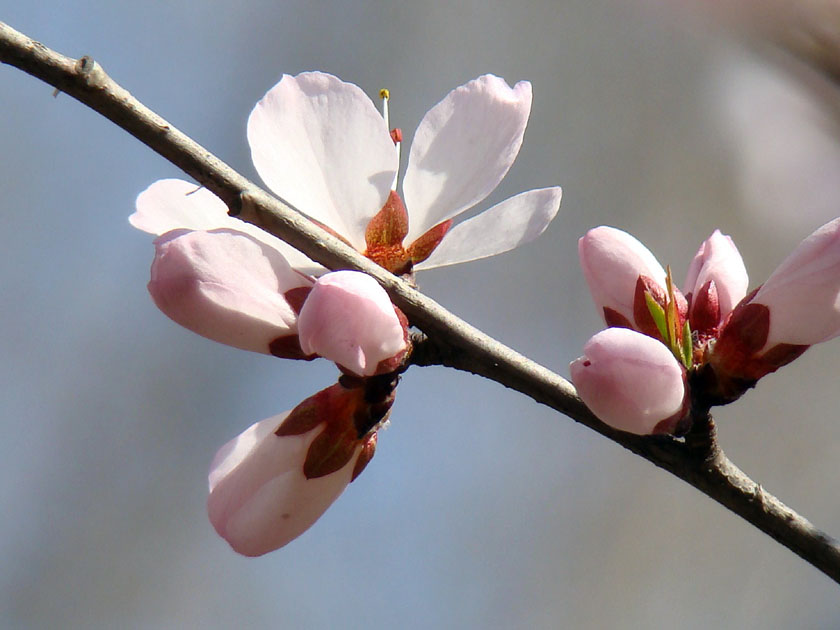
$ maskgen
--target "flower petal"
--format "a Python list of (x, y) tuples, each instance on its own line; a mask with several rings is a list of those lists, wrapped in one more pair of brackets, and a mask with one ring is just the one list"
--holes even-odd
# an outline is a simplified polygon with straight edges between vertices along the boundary
[(209, 231), (171, 231), (156, 240), (156, 255), (153, 261), (148, 289), (158, 307), (174, 321), (210, 339), (242, 349), (269, 353), (269, 343), (278, 337), (296, 333), (297, 315), (282, 295), (289, 289), (310, 285), (311, 281), (291, 268), (279, 252), (247, 234), (231, 230)]
[(288, 244), (258, 227), (228, 215), (228, 207), (210, 191), (196, 184), (178, 179), (157, 180), (137, 197), (135, 211), (128, 219), (133, 227), (152, 234), (161, 235), (173, 230), (213, 230), (219, 228), (227, 228), (248, 234), (280, 252), (293, 267), (304, 273), (312, 275), (323, 273), (325, 269)]
[(376, 371), (379, 363), (400, 353), (406, 348), (405, 331), (387, 294), (372, 277), (358, 271), (340, 271), (327, 274), (318, 279), (301, 309), (298, 327), (301, 347), (306, 354), (317, 354), (330, 360), (360, 376), (372, 376)]
[(293, 76), (286, 75), (257, 103), (248, 120), (247, 135), (256, 169), (267, 185), (279, 196), (305, 214), (333, 229), (361, 251), (365, 248), (364, 236), (367, 223), (383, 206), (388, 197), (398, 166), (396, 149), (383, 118), (360, 88), (328, 74), (312, 72)]
[(570, 364), (571, 378), (580, 396), (598, 418), (617, 429), (643, 435), (661, 431), (670, 432), (676, 427), (685, 409), (686, 400), (685, 371), (664, 344), (644, 334), (624, 328), (609, 328), (596, 334), (584, 345), (584, 355)]
[(129, 218), (130, 224), (137, 229), (156, 235), (160, 235), (175, 229), (208, 230), (225, 227), (236, 228), (243, 225), (243, 222), (228, 216), (228, 208), (219, 198), (207, 189), (197, 184), (178, 179), (163, 179), (153, 183), (137, 197), (135, 211)]
[(508, 251), (533, 240), (542, 233), (559, 210), (562, 191), (558, 186), (527, 191), (502, 202), (474, 217), (460, 223), (450, 230), (428, 259), (415, 267), (419, 270), (426, 269), (475, 260)]
[(484, 75), (452, 91), (426, 114), (416, 130), (410, 151), (403, 189), (410, 220), (407, 242), (411, 242), (436, 224), (454, 216), (481, 201), (497, 186), (509, 169), (519, 152), (530, 112), (532, 97), (531, 83), (523, 81), (510, 88), (504, 79), (491, 75)]
[(324, 429), (323, 423), (303, 434), (278, 436), (274, 433), (290, 413), (286, 412), (255, 424), (219, 450), (214, 460), (208, 477), (210, 490), (207, 507), (210, 520), (216, 530), (238, 553), (248, 556), (258, 556), (283, 546), (307, 530), (338, 497), (350, 482), (358, 455), (354, 456), (340, 469), (330, 474), (309, 480), (303, 473), (304, 462), (311, 444)]
[(750, 304), (762, 304), (768, 306), (770, 313), (769, 333), (765, 348), (770, 348), (779, 343), (809, 345), (825, 341), (840, 334), (840, 217), (821, 227), (800, 243), (772, 274), (751, 300)]

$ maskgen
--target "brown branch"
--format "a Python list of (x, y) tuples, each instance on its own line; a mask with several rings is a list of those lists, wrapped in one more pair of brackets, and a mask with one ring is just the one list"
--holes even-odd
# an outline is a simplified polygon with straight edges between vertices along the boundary
[(139, 102), (107, 76), (100, 66), (88, 57), (75, 60), (56, 53), (0, 22), (0, 61), (15, 66), (81, 101), (139, 139), (224, 200), (234, 214), (271, 232), (330, 269), (359, 269), (371, 275), (387, 290), (393, 300), (425, 335), (416, 335), (412, 363), (416, 365), (443, 365), (490, 378), (566, 415), (677, 476), (773, 537), (836, 581), (840, 583), (840, 545), (769, 494), (733, 465), (718, 447), (712, 419), (705, 411), (696, 412), (694, 427), (684, 441), (669, 437), (641, 437), (617, 431), (597, 420), (577, 396), (573, 386), (563, 378), (510, 349), (456, 317), (406, 283), (387, 272), (312, 223), (287, 204), (256, 186)]

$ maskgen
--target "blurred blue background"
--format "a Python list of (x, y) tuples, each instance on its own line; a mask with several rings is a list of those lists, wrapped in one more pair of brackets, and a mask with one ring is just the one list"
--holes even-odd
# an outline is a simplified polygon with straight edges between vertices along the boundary
[[(216, 448), (255, 421), (280, 412), (335, 381), (336, 369), (324, 361), (302, 366), (213, 344), (176, 326), (156, 310), (146, 292), (153, 240), (127, 224), (136, 195), (156, 179), (180, 175), (177, 169), (95, 113), (10, 66), (0, 70), (0, 436), (0, 626), (7, 628), (825, 628), (840, 626), (837, 586), (782, 547), (693, 489), (580, 426), (499, 385), (441, 368), (412, 368), (400, 384), (391, 424), (371, 465), (314, 527), (284, 549), (256, 560), (238, 557), (214, 533), (205, 516), (206, 470)], [(520, 158), (488, 204), (531, 188), (559, 184), (565, 189), (560, 216), (537, 243), (499, 258), (424, 273), (421, 289), (473, 324), (561, 374), (600, 324), (577, 265), (576, 241), (587, 228), (606, 223), (635, 233), (681, 279), (698, 245), (716, 227), (736, 238), (756, 286), (812, 230), (840, 213), (840, 153), (834, 95), (766, 62), (725, 34), (649, 3), (567, 1), (483, 2), (270, 1), (0, 2), (0, 19), (66, 55), (90, 55), (135, 96), (236, 168), (256, 180), (245, 138), (245, 121), (255, 102), (285, 73), (322, 69), (361, 86), (374, 97), (382, 86), (390, 88), (392, 121), (410, 136), (424, 112), (454, 87), (485, 72), (534, 83), (534, 107)], [(840, 534), (837, 339), (764, 380), (742, 400), (717, 412), (722, 445), (738, 466), (827, 531)]]

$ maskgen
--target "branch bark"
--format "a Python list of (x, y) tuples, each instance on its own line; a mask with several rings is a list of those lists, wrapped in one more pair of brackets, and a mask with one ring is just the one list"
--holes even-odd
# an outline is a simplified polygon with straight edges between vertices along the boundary
[(455, 316), (399, 278), (392, 275), (305, 218), (290, 205), (264, 191), (151, 111), (115, 82), (89, 56), (76, 60), (55, 52), (0, 22), (0, 61), (16, 67), (70, 95), (106, 117), (177, 166), (222, 199), (235, 215), (272, 233), (330, 269), (354, 269), (366, 272), (377, 280), (414, 325), (424, 333), (415, 335), (412, 363), (419, 366), (441, 365), (481, 375), (522, 393), (566, 415), (682, 479), (760, 529), (840, 584), (840, 545), (755, 483), (725, 457), (717, 442), (713, 420), (705, 410), (696, 411), (692, 431), (682, 440), (671, 437), (641, 437), (617, 431), (599, 421), (584, 405), (568, 381), (491, 338)]

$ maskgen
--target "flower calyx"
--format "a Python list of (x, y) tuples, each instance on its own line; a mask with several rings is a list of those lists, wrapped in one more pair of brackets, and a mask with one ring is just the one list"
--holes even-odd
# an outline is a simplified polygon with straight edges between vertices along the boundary
[(342, 468), (361, 450), (353, 471), (352, 480), (358, 476), (373, 457), (377, 440), (377, 430), (386, 422), (395, 397), (395, 389), (399, 379), (397, 375), (387, 375), (387, 378), (342, 378), (339, 382), (300, 403), (274, 433), (279, 437), (304, 434), (323, 424), (324, 428), (310, 444), (303, 465), (303, 474), (308, 479), (314, 479), (328, 475)]

